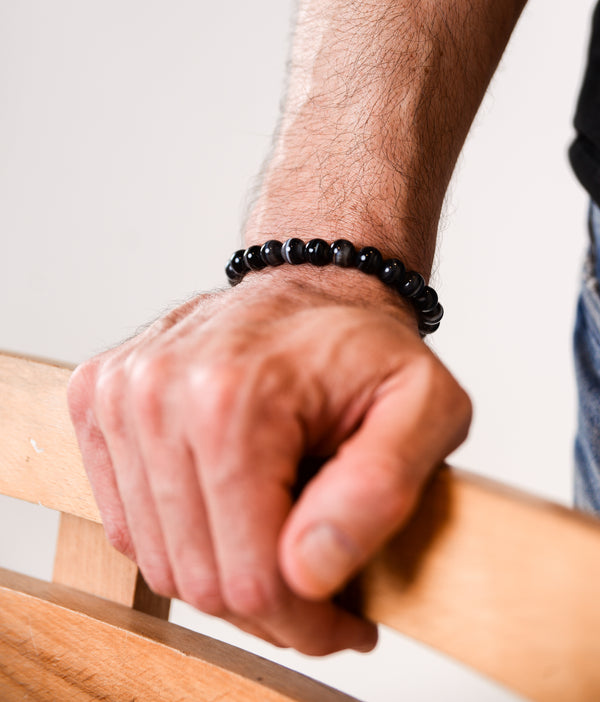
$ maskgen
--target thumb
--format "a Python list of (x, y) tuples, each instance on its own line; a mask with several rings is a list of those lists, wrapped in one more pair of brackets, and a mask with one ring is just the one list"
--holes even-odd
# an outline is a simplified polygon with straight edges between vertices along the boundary
[(471, 406), (468, 397), (438, 360), (416, 364), (386, 382), (374, 399), (358, 430), (341, 446), (336, 454), (306, 488), (290, 515), (281, 536), (279, 556), (281, 570), (289, 586), (300, 596), (310, 599), (323, 599), (335, 593), (410, 516), (431, 470), (465, 439), (471, 416)]

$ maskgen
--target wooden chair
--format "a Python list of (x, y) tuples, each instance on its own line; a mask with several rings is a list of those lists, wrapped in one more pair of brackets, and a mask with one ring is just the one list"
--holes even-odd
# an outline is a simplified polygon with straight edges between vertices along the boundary
[[(100, 518), (84, 472), (66, 408), (65, 388), (70, 372), (68, 368), (0, 354), (0, 492), (61, 511), (61, 517), (53, 580), (49, 583), (0, 569), (0, 700), (212, 700), (321, 702), (351, 700), (346, 695), (250, 654), (167, 622), (169, 602), (150, 593), (135, 566), (111, 548), (104, 539)], [(413, 521), (367, 567), (354, 586), (363, 615), (429, 644), (533, 700), (548, 702), (588, 702), (600, 699), (600, 523), (579, 513), (527, 496), (475, 476), (444, 468), (435, 476)]]

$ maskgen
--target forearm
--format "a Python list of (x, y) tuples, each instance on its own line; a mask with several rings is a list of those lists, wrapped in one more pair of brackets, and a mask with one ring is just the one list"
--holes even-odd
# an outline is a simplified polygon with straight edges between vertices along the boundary
[(526, 0), (423, 0), (376, 0), (360, 3), (343, 0), (303, 0), (300, 5), (292, 55), (288, 93), (272, 156), (266, 167), (261, 188), (245, 232), (248, 244), (280, 232), (305, 238), (347, 238), (358, 244), (375, 244), (388, 254), (403, 257), (409, 265), (427, 274), (431, 267), (439, 214), (454, 165), (486, 88)]
[[(234, 622), (273, 643), (317, 655), (350, 647), (368, 651), (376, 641), (376, 628), (339, 608), (330, 598), (408, 520), (432, 471), (465, 439), (471, 412), (468, 398), (436, 356), (420, 341), (411, 304), (375, 277), (341, 267), (285, 266), (248, 276), (234, 289), (199, 297), (177, 309), (122, 346), (84, 363), (70, 379), (69, 402), (83, 458), (112, 545), (136, 560), (152, 590)], [(407, 0), (306, 0), (300, 9), (289, 92), (280, 129), (246, 233), (248, 244), (274, 237), (347, 238), (356, 244), (371, 243), (427, 275), (431, 262), (438, 216), (451, 171), (470, 123), (524, 0), (481, 0), (474, 10), (463, 0), (425, 0), (416, 6)], [(292, 493), (302, 456), (330, 457), (296, 501)]]

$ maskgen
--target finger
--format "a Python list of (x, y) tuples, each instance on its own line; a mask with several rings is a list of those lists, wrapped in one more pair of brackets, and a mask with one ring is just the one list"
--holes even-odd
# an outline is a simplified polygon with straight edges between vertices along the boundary
[(278, 535), (291, 507), (291, 486), (294, 481), (303, 433), (282, 406), (276, 408), (278, 392), (270, 394), (271, 402), (263, 403), (257, 385), (245, 386), (249, 378), (213, 378), (209, 384), (205, 382), (197, 393), (201, 401), (193, 431), (190, 438), (200, 472), (225, 604), (234, 615), (252, 624), (258, 623), (274, 640), (307, 653), (323, 654), (349, 647), (364, 650), (374, 646), (376, 635), (374, 626), (328, 604), (304, 602), (290, 591), (281, 579), (277, 559)]
[[(181, 430), (181, 416), (185, 409), (185, 393), (180, 393), (169, 379), (174, 371), (167, 356), (155, 356), (150, 359), (139, 361), (131, 372), (132, 416), (139, 444), (141, 459), (143, 463), (161, 527), (166, 553), (179, 597), (196, 608), (212, 615), (223, 615), (225, 608), (221, 595), (218, 570), (212, 544), (203, 496), (200, 487), (192, 453)], [(177, 401), (171, 402), (169, 397), (176, 397)]]
[[(156, 323), (144, 331), (142, 336), (131, 339), (114, 349), (106, 351), (78, 366), (70, 377), (67, 392), (68, 407), (82, 456), (83, 464), (90, 482), (108, 540), (119, 551), (135, 561), (134, 546), (127, 523), (123, 504), (119, 491), (111, 456), (97, 417), (98, 393), (97, 382), (107, 367), (115, 367), (120, 363), (125, 363), (128, 356), (137, 347), (153, 338), (160, 333), (160, 324)], [(169, 325), (175, 324), (177, 320), (169, 321)], [(106, 405), (112, 401), (107, 397)]]
[(263, 393), (246, 373), (228, 364), (221, 368), (209, 368), (190, 383), (190, 400), (196, 408), (189, 413), (188, 438), (202, 487), (225, 599), (231, 611), (243, 616), (250, 616), (271, 598), (277, 566), (276, 552), (277, 536), (291, 506), (289, 487), (293, 481), (300, 450), (301, 432), (277, 401), (261, 400)]
[(123, 505), (117, 484), (111, 457), (93, 409), (97, 364), (88, 363), (78, 367), (71, 376), (68, 388), (68, 402), (71, 417), (82, 456), (84, 466), (90, 482), (108, 540), (119, 551), (135, 561), (135, 553), (133, 543), (126, 519)]
[(178, 449), (170, 454), (164, 445), (161, 450), (152, 455), (152, 449), (142, 451), (162, 531), (167, 556), (179, 598), (205, 613), (220, 616), (226, 612), (221, 592), (218, 569), (212, 545), (204, 503), (191, 456), (188, 452)]
[[(186, 391), (179, 392), (174, 381), (167, 382), (172, 374), (171, 357), (163, 349), (162, 353), (155, 353), (144, 358), (138, 352), (136, 360), (128, 362), (132, 399), (132, 416), (139, 442), (141, 454), (161, 525), (167, 554), (179, 598), (206, 613), (217, 615), (241, 629), (278, 647), (286, 646), (256, 623), (249, 622), (226, 611), (220, 591), (219, 577), (207, 519), (205, 506), (191, 452), (180, 432), (180, 409), (186, 406)], [(169, 402), (168, 397), (175, 397), (175, 402)]]
[[(152, 324), (139, 335), (79, 366), (71, 376), (68, 391), (68, 404), (85, 467), (98, 505), (107, 537), (114, 547), (132, 559), (136, 559), (134, 546), (109, 449), (97, 415), (98, 396), (110, 395), (102, 388), (98, 394), (97, 382), (107, 368), (127, 367), (128, 362), (141, 349), (147, 347), (157, 339), (167, 339), (173, 337), (179, 324), (193, 315), (198, 324), (205, 319), (207, 313), (198, 307), (211, 296), (200, 296), (183, 304)], [(108, 423), (112, 413), (111, 398), (107, 396), (106, 400)]]
[(220, 617), (235, 627), (251, 635), (261, 639), (278, 648), (290, 648), (289, 644), (284, 644), (283, 642), (276, 638), (257, 622), (252, 622), (232, 614), (225, 614)]
[(320, 656), (327, 655), (346, 649), (352, 649), (362, 652), (367, 652), (373, 649), (377, 642), (377, 627), (372, 623), (355, 616), (329, 602), (310, 602), (297, 596), (281, 581), (281, 593), (271, 606), (262, 613), (260, 619), (260, 626), (287, 646), (307, 655)]
[(126, 520), (136, 556), (136, 560), (150, 588), (158, 594), (168, 597), (176, 596), (176, 590), (154, 501), (149, 485), (139, 447), (138, 439), (131, 418), (131, 401), (129, 384), (122, 362), (104, 366), (96, 384), (95, 413), (113, 464), (117, 487), (124, 508)]
[(280, 560), (285, 579), (294, 591), (304, 597), (320, 599), (337, 591), (383, 542), (404, 523), (412, 512), (431, 470), (464, 440), (470, 420), (470, 404), (467, 397), (445, 369), (432, 357), (423, 360), (391, 378), (377, 394), (361, 425), (306, 489), (285, 527), (280, 544)]

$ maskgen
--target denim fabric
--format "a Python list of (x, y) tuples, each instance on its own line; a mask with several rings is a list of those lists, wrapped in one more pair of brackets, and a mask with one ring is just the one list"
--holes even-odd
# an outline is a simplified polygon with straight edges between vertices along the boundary
[(575, 503), (578, 508), (592, 512), (600, 513), (600, 282), (600, 208), (592, 203), (589, 217), (590, 247), (584, 267), (582, 287), (578, 305), (574, 337), (575, 365), (579, 396), (578, 427), (575, 448)]

